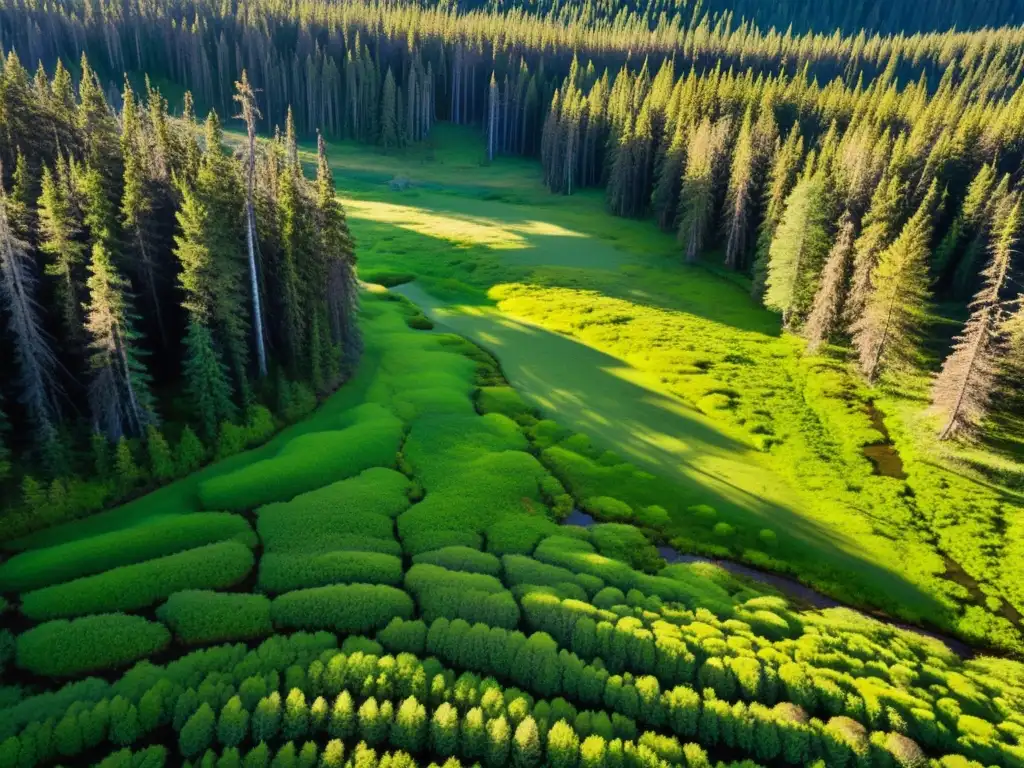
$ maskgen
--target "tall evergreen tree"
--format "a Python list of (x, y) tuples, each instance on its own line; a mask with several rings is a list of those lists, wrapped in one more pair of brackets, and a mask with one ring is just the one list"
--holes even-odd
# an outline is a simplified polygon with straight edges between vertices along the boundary
[(87, 284), (89, 294), (86, 325), (90, 338), (90, 359), (91, 379), (89, 387), (90, 407), (96, 429), (115, 442), (126, 435), (142, 437), (147, 426), (156, 423), (155, 403), (150, 390), (150, 376), (141, 361), (140, 337), (135, 330), (127, 295), (129, 285), (118, 273), (112, 262), (110, 253), (101, 241), (93, 245)]
[[(261, 116), (255, 101), (255, 94), (247, 78), (247, 73), (243, 69), (241, 80), (235, 83), (235, 101), (239, 103), (241, 110), (240, 117), (245, 121), (247, 130), (245, 219), (245, 230), (251, 304), (253, 313), (251, 327), (256, 347), (258, 372), (261, 377), (266, 376), (268, 370), (264, 334), (264, 322), (256, 254), (257, 249), (254, 192), (256, 157), (256, 121)], [(219, 152), (219, 144), (213, 150)], [(213, 140), (220, 140), (217, 135)], [(207, 152), (212, 151), (208, 145)]]
[[(60, 412), (57, 399), (61, 389), (56, 375), (57, 359), (44, 328), (37, 296), (37, 286), (29, 245), (14, 232), (8, 213), (11, 208), (10, 200), (0, 182), (0, 296), (3, 300), (8, 318), (8, 328), (13, 338), (19, 402), (24, 406), (33, 427), (35, 441), (45, 458), (54, 456)], [(58, 469), (50, 460), (48, 470)]]
[(808, 352), (815, 352), (840, 329), (843, 305), (846, 295), (852, 261), (855, 232), (855, 227), (852, 214), (847, 210), (840, 220), (834, 242), (826, 259), (819, 283), (808, 318), (801, 333), (808, 342)]
[(822, 266), (830, 248), (828, 226), (829, 218), (822, 179), (817, 173), (800, 179), (787, 200), (782, 220), (772, 240), (765, 296), (765, 305), (782, 313), (784, 326), (795, 329), (801, 325), (812, 305)]
[(393, 73), (389, 66), (385, 76), (380, 104), (379, 133), (379, 142), (385, 152), (398, 146), (399, 142), (397, 103), (397, 90)]
[(928, 260), (932, 228), (938, 197), (937, 183), (933, 182), (924, 200), (893, 243), (881, 255), (872, 280), (872, 288), (865, 303), (863, 312), (853, 326), (853, 340), (859, 356), (861, 370), (869, 383), (873, 383), (884, 373), (911, 367), (916, 360), (930, 296)]
[(776, 143), (764, 200), (764, 216), (759, 226), (756, 253), (753, 269), (751, 291), (752, 296), (759, 300), (763, 298), (768, 276), (771, 246), (774, 239), (776, 230), (781, 223), (787, 199), (796, 181), (804, 150), (803, 139), (799, 132), (798, 127), (794, 126), (785, 143)]
[(687, 159), (680, 189), (678, 239), (682, 246), (685, 260), (691, 263), (697, 260), (703, 247), (715, 212), (717, 176), (728, 132), (728, 125), (724, 120), (714, 125), (706, 119), (692, 132), (687, 148)]
[(726, 240), (725, 247), (725, 263), (727, 267), (738, 270), (745, 267), (749, 236), (753, 215), (753, 196), (755, 176), (755, 140), (751, 109), (747, 109), (734, 148), (726, 201), (724, 227)]
[(1017, 251), (1021, 235), (1022, 219), (1020, 196), (1014, 195), (1002, 202), (993, 222), (989, 262), (983, 273), (984, 283), (971, 305), (971, 314), (952, 351), (946, 359), (933, 387), (933, 403), (942, 415), (944, 424), (940, 433), (941, 440), (974, 434), (987, 415), (998, 380), (1000, 359), (1005, 351), (1005, 325), (1009, 312), (1012, 260)]

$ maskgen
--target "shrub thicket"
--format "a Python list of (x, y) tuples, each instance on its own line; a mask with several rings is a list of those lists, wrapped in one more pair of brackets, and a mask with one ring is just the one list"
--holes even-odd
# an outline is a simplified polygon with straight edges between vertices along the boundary
[(329, 629), (333, 631), (347, 633), (364, 633), (383, 628), (393, 617), (410, 618), (414, 611), (412, 599), (403, 591), (384, 585), (351, 584), (327, 586), (290, 592), (275, 598), (272, 604), (272, 617), (276, 627), (292, 629)]
[(175, 592), (190, 589), (223, 589), (236, 585), (249, 573), (254, 563), (253, 554), (246, 545), (238, 541), (223, 541), (133, 565), (123, 566), (98, 574), (29, 592), (23, 595), (22, 610), (25, 615), (35, 620), (144, 608), (168, 597)]
[(262, 595), (235, 594), (196, 590), (176, 592), (157, 611), (157, 617), (170, 628), (178, 640), (188, 645), (197, 645), (236, 640), (249, 640), (267, 636), (273, 632), (270, 615), (270, 601)]
[(70, 621), (62, 620), (47, 622), (31, 629), (20, 635), (17, 640), (16, 663), (21, 668), (37, 674), (55, 677), (66, 677), (123, 666), (163, 650), (171, 642), (170, 634), (165, 627), (140, 617), (117, 614), (101, 614), (81, 618)]

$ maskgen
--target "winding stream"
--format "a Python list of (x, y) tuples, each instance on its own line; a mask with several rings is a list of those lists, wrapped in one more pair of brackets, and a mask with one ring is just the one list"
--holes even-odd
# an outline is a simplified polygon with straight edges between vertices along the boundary
[[(941, 641), (954, 653), (964, 659), (969, 659), (976, 655), (976, 651), (964, 642), (950, 636), (901, 622), (882, 614), (868, 613), (838, 601), (805, 585), (794, 579), (771, 572), (762, 570), (730, 560), (714, 559), (698, 555), (683, 553), (668, 545), (661, 544), (656, 548), (667, 564), (688, 563), (711, 563), (732, 574), (770, 587), (798, 602), (816, 609), (845, 608), (894, 627)], [(575, 508), (572, 513), (562, 521), (562, 525), (573, 525), (587, 528), (599, 524), (591, 515)]]

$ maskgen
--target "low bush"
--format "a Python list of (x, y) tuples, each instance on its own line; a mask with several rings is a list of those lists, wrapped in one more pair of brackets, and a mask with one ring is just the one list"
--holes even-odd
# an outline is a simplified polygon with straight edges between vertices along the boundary
[(210, 478), (199, 485), (199, 496), (204, 508), (240, 511), (277, 501), (286, 501), (301, 494), (357, 474), (371, 467), (385, 467), (393, 464), (401, 441), (403, 430), (402, 422), (394, 416), (382, 416), (341, 430), (301, 435), (290, 440), (275, 457), (256, 462), (228, 474)]
[(451, 570), (485, 574), (498, 577), (501, 572), (501, 563), (496, 556), (465, 546), (448, 546), (440, 549), (422, 553), (413, 557), (413, 562), (431, 564)]
[(479, 391), (477, 401), (479, 410), (483, 413), (499, 413), (517, 421), (525, 417), (532, 417), (533, 410), (516, 390), (507, 386), (492, 386), (490, 387), (482, 387)]
[(502, 559), (506, 582), (510, 585), (530, 584), (532, 585), (558, 587), (567, 583), (576, 585), (584, 589), (586, 595), (592, 595), (604, 586), (600, 579), (577, 574), (567, 569), (545, 563), (520, 555), (505, 555)]
[[(370, 546), (369, 551), (400, 552), (394, 539), (392, 519), (408, 508), (409, 479), (394, 470), (377, 467), (369, 469), (358, 475), (297, 496), (290, 501), (269, 504), (258, 510), (257, 530), (267, 552), (300, 552), (305, 554), (343, 549), (365, 549)], [(387, 543), (353, 546), (358, 540), (377, 539)]]
[(259, 588), (266, 592), (275, 593), (341, 583), (381, 584), (400, 585), (403, 579), (402, 560), (394, 555), (375, 552), (347, 551), (334, 551), (317, 554), (285, 553), (267, 553), (261, 559), (259, 570)]
[(635, 516), (632, 509), (628, 504), (612, 497), (601, 496), (587, 498), (584, 502), (584, 509), (593, 516), (601, 520), (621, 522), (630, 522)]
[(89, 576), (26, 593), (23, 597), (22, 612), (34, 621), (106, 612), (135, 610), (147, 607), (168, 597), (175, 592), (190, 589), (223, 589), (233, 586), (245, 578), (255, 564), (253, 554), (245, 544), (237, 541), (227, 541), (200, 547), (137, 564), (119, 567), (94, 576)]
[(351, 633), (365, 633), (375, 631), (383, 627), (394, 617), (411, 618), (414, 612), (413, 600), (404, 592), (390, 586), (355, 584), (328, 586), (290, 592), (275, 598), (272, 604), (272, 616), (275, 626), (280, 628), (311, 629), (327, 629), (338, 632)]
[(405, 577), (405, 588), (416, 597), (426, 621), (441, 617), (464, 619), (471, 622), (482, 622), (492, 625), (512, 628), (518, 624), (519, 610), (515, 600), (498, 579), (485, 574), (451, 571), (444, 568), (420, 562), (410, 568)]
[(541, 540), (559, 532), (559, 526), (545, 517), (537, 516), (514, 516), (496, 522), (486, 530), (487, 544), (488, 551), (500, 556), (508, 554), (520, 554), (529, 555)]
[(651, 542), (636, 528), (631, 525), (617, 524), (601, 524), (590, 529), (591, 539), (601, 553), (607, 557), (627, 563), (634, 568), (650, 572), (657, 572), (665, 563)]
[(67, 677), (124, 666), (159, 652), (169, 645), (172, 636), (165, 627), (140, 617), (117, 614), (106, 614), (85, 617), (71, 621), (61, 620), (44, 623), (21, 634), (17, 639), (16, 662), (18, 667), (36, 674), (54, 677)]
[(270, 615), (270, 600), (260, 595), (222, 593), (198, 590), (188, 590), (173, 594), (157, 611), (157, 617), (171, 629), (178, 640), (188, 645), (196, 645), (235, 640), (248, 640), (267, 636), (273, 632)]
[(253, 548), (258, 538), (245, 519), (229, 513), (209, 512), (153, 518), (143, 524), (16, 555), (0, 566), (0, 589), (6, 592), (20, 592), (67, 581), (106, 570), (163, 556), (224, 540), (235, 539)]

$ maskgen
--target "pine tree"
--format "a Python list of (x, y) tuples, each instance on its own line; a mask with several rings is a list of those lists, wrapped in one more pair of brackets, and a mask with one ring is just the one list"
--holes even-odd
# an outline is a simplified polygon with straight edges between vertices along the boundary
[(928, 262), (932, 223), (938, 198), (937, 184), (933, 182), (922, 204), (903, 228), (895, 242), (881, 255), (872, 280), (872, 287), (861, 315), (853, 326), (853, 340), (859, 356), (861, 370), (869, 383), (873, 383), (884, 373), (912, 366), (916, 357), (930, 297)]
[(658, 224), (663, 230), (675, 229), (679, 202), (679, 190), (686, 153), (688, 124), (681, 120), (677, 120), (670, 143), (662, 156), (656, 164), (655, 184), (652, 193), (651, 204)]
[(126, 435), (140, 436), (149, 424), (156, 423), (155, 401), (150, 390), (150, 376), (141, 361), (140, 336), (135, 330), (127, 294), (130, 285), (117, 273), (106, 246), (98, 242), (93, 247), (87, 284), (89, 295), (86, 325), (90, 338), (90, 367), (92, 377), (89, 388), (90, 407), (96, 427), (114, 442)]
[(758, 230), (757, 246), (752, 276), (751, 295), (760, 301), (764, 295), (768, 276), (771, 246), (786, 207), (786, 201), (796, 181), (803, 154), (803, 139), (795, 125), (784, 144), (776, 144), (765, 195), (764, 207), (765, 213)]
[[(258, 372), (260, 377), (265, 377), (268, 372), (264, 336), (264, 324), (256, 256), (257, 245), (256, 224), (254, 201), (254, 185), (256, 161), (255, 145), (256, 121), (260, 116), (255, 100), (255, 94), (248, 81), (246, 71), (242, 70), (241, 81), (235, 83), (235, 91), (234, 100), (240, 104), (241, 110), (240, 117), (245, 121), (247, 129), (245, 227), (252, 316), (251, 330), (256, 343)], [(219, 153), (219, 144), (213, 149)]]
[(997, 383), (1001, 358), (1005, 351), (1006, 340), (1004, 334), (1009, 305), (1008, 291), (1013, 259), (1021, 236), (1022, 217), (1020, 197), (1015, 195), (1002, 203), (993, 221), (989, 263), (982, 274), (984, 283), (971, 305), (971, 315), (935, 381), (932, 396), (933, 404), (943, 416), (944, 425), (940, 433), (940, 440), (973, 435), (988, 413)]
[(146, 155), (147, 150), (143, 128), (132, 89), (126, 82), (123, 99), (121, 145), (124, 164), (123, 187), (120, 210), (124, 231), (131, 245), (134, 264), (147, 298), (146, 308), (153, 314), (162, 346), (168, 345), (167, 332), (163, 318), (162, 301), (157, 289), (158, 281), (156, 258), (159, 244), (155, 242), (154, 223), (155, 204)]
[(829, 250), (828, 218), (822, 178), (815, 175), (801, 179), (787, 199), (784, 213), (771, 244), (764, 304), (782, 313), (784, 326), (795, 329), (802, 323), (812, 305), (821, 268)]
[(691, 263), (698, 260), (714, 216), (716, 199), (716, 177), (723, 152), (728, 132), (728, 125), (723, 120), (713, 126), (706, 118), (691, 134), (687, 149), (687, 158), (680, 191), (678, 239), (683, 247), (685, 260)]
[(0, 296), (3, 300), (8, 317), (8, 329), (13, 338), (14, 350), (14, 363), (17, 368), (19, 402), (24, 406), (33, 426), (36, 442), (46, 453), (55, 440), (60, 414), (57, 399), (60, 389), (56, 374), (57, 360), (44, 328), (39, 306), (36, 299), (37, 288), (29, 246), (13, 229), (9, 215), (14, 198), (8, 198), (2, 184), (2, 169), (0, 169)]
[(379, 135), (379, 142), (385, 152), (398, 146), (399, 141), (396, 84), (390, 66), (385, 75), (381, 100), (379, 124), (380, 128)]
[(77, 237), (81, 227), (75, 216), (69, 197), (68, 180), (64, 178), (55, 178), (49, 168), (44, 168), (41, 183), (41, 194), (38, 204), (38, 213), (40, 236), (40, 250), (50, 258), (45, 268), (46, 274), (58, 278), (58, 298), (66, 337), (73, 342), (81, 338), (82, 330), (80, 270), (84, 257), (84, 247)]
[(852, 213), (846, 211), (840, 221), (834, 242), (825, 263), (810, 312), (801, 333), (808, 342), (807, 352), (815, 352), (839, 330), (852, 261), (855, 230)]
[(234, 422), (237, 418), (237, 410), (231, 398), (232, 393), (228, 371), (216, 351), (211, 334), (205, 325), (193, 318), (189, 323), (184, 343), (185, 351), (184, 374), (186, 389), (202, 435), (209, 443), (216, 439), (219, 425), (223, 421)]
[(735, 144), (727, 194), (724, 227), (726, 239), (725, 248), (725, 265), (734, 270), (744, 269), (752, 216), (752, 196), (754, 184), (754, 140), (751, 111), (748, 107)]
[(327, 314), (331, 342), (341, 348), (341, 373), (347, 376), (353, 372), (362, 351), (362, 341), (357, 321), (358, 307), (358, 287), (355, 272), (355, 247), (348, 226), (344, 210), (336, 196), (333, 176), (327, 156), (325, 143), (321, 134), (318, 138), (318, 158), (314, 202), (321, 250), (325, 257), (327, 274), (326, 285)]

